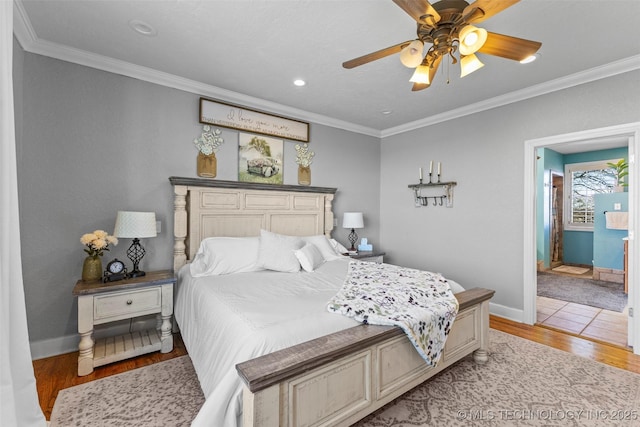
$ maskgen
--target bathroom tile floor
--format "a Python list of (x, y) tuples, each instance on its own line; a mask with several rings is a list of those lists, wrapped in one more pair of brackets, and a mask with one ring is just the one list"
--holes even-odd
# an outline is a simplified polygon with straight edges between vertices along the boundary
[(598, 341), (614, 344), (628, 349), (627, 343), (628, 313), (628, 307), (621, 313), (584, 305), (538, 296), (536, 304), (537, 314), (537, 324), (583, 337)]

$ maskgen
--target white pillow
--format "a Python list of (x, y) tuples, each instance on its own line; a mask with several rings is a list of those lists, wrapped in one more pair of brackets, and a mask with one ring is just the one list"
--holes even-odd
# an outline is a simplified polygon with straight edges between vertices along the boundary
[(313, 272), (314, 270), (325, 262), (325, 259), (318, 248), (312, 243), (307, 243), (303, 248), (293, 251), (303, 269), (308, 272)]
[(190, 272), (193, 277), (198, 277), (212, 275), (219, 275), (245, 272), (258, 271), (262, 269), (257, 265), (260, 241), (260, 237), (211, 237), (203, 240), (193, 260), (190, 265)]
[(342, 245), (334, 239), (330, 239), (330, 243), (338, 255), (339, 254), (344, 254), (348, 252), (348, 249)]
[(298, 272), (300, 269), (300, 263), (293, 251), (300, 249), (304, 245), (304, 241), (300, 237), (282, 235), (270, 232), (265, 230), (261, 230), (258, 258), (258, 266), (271, 270), (285, 272)]
[(328, 238), (324, 235), (315, 235), (313, 236), (307, 236), (302, 238), (305, 242), (313, 244), (320, 252), (325, 261), (331, 261), (342, 257), (335, 249), (331, 244)]

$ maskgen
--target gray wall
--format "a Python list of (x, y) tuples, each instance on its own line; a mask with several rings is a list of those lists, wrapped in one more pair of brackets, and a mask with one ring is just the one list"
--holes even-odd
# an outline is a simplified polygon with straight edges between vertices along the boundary
[[(172, 268), (172, 190), (168, 176), (195, 177), (197, 150), (191, 142), (201, 133), (202, 127), (198, 122), (198, 95), (155, 85), (134, 79), (25, 52), (15, 43), (15, 78), (19, 192), (23, 269), (30, 338), (33, 356), (38, 357), (73, 350), (77, 343), (77, 304), (71, 292), (80, 275), (84, 253), (79, 237), (98, 228), (112, 233), (117, 210), (155, 211), (164, 228), (158, 237), (142, 241), (147, 253), (140, 268), (147, 271)], [(316, 155), (312, 168), (312, 185), (338, 188), (334, 210), (341, 226), (341, 213), (356, 209), (365, 213), (365, 227), (359, 234), (370, 238), (374, 245), (379, 245), (379, 187), (380, 143), (379, 139), (311, 123), (311, 143)], [(237, 131), (222, 128), (225, 143), (218, 153), (218, 180), (237, 180)], [(284, 184), (297, 184), (294, 142), (285, 141)], [(122, 239), (119, 245), (103, 257), (103, 264), (115, 257), (128, 261), (125, 253), (131, 239)], [(346, 245), (346, 230), (337, 227), (333, 236)]]
[[(524, 179), (523, 170), (524, 142), (530, 139), (638, 121), (640, 114), (640, 70), (601, 80), (398, 135), (385, 138), (382, 143), (381, 170), (381, 238), (388, 252), (386, 261), (440, 272), (468, 287), (479, 286), (497, 290), (492, 302), (521, 311), (523, 307), (523, 233)], [(443, 181), (457, 181), (453, 208), (436, 207), (416, 208), (407, 185), (418, 182), (418, 167), (428, 168), (429, 160), (442, 161)]]

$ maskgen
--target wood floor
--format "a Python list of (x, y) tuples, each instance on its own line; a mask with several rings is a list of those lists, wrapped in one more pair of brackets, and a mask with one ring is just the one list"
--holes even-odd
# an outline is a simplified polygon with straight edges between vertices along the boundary
[[(99, 367), (92, 374), (81, 377), (77, 377), (77, 352), (60, 355), (38, 360), (33, 362), (40, 404), (47, 420), (49, 420), (55, 399), (59, 390), (155, 363), (167, 360), (187, 354), (181, 338), (177, 333), (174, 337), (174, 349), (171, 353), (162, 354), (158, 352), (149, 354)], [(619, 368), (640, 374), (640, 357), (622, 348), (592, 341), (553, 330), (538, 326), (530, 326), (491, 315), (490, 324), (491, 328), (543, 344)]]

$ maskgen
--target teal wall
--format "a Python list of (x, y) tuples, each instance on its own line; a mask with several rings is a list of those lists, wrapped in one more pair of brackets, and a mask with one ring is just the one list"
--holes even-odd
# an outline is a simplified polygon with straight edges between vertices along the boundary
[[(537, 200), (537, 260), (543, 260), (546, 268), (550, 267), (550, 233), (549, 216), (544, 213), (549, 211), (550, 171), (558, 172), (564, 175), (564, 165), (569, 164), (623, 158), (628, 159), (628, 147), (563, 155), (547, 148), (538, 150), (538, 167), (537, 174), (538, 180), (537, 191), (539, 196)], [(591, 265), (595, 262), (594, 254), (596, 250), (594, 246), (594, 233), (590, 231), (565, 231), (563, 233), (563, 262), (569, 264)], [(597, 265), (596, 266), (606, 268), (615, 268)]]
[(622, 239), (628, 235), (628, 230), (607, 229), (606, 224), (605, 211), (614, 211), (614, 203), (620, 203), (621, 207), (620, 212), (628, 212), (628, 193), (622, 192), (620, 193), (602, 194), (594, 196), (595, 204), (595, 220), (593, 236), (594, 256), (594, 267), (607, 268), (619, 270), (623, 270), (623, 262), (624, 252)]

